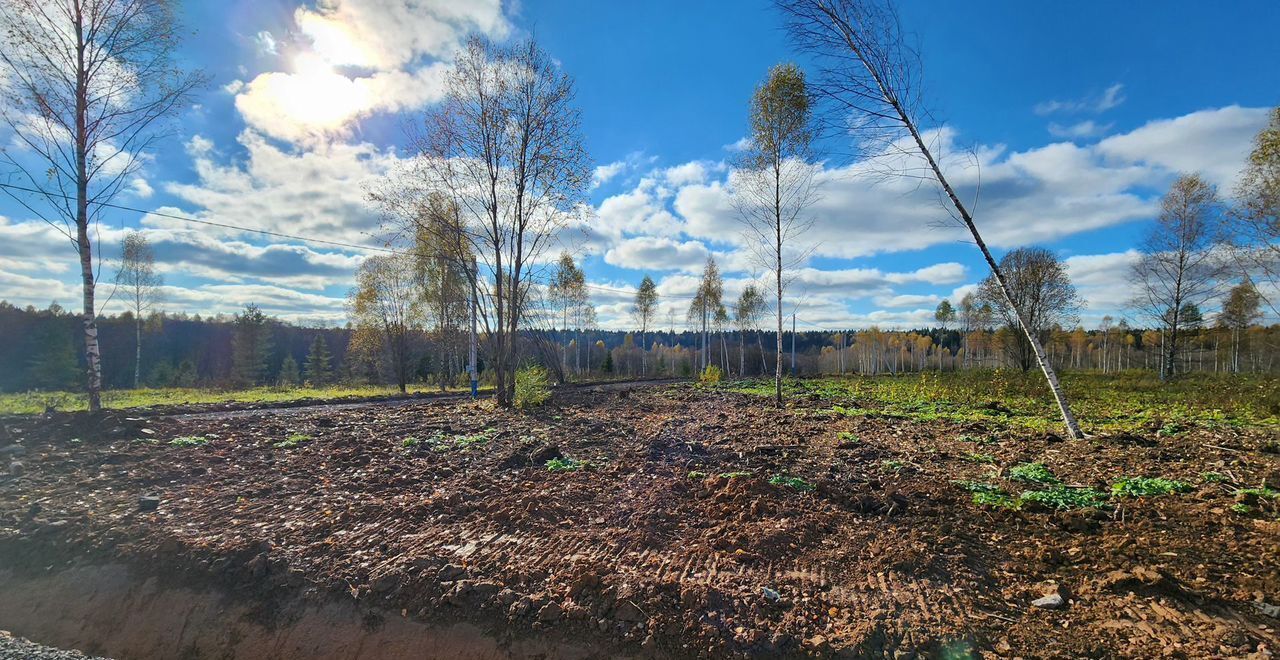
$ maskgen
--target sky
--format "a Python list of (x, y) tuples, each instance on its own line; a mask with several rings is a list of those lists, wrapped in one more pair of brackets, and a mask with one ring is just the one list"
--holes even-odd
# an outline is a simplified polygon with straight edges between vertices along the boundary
[[(707, 256), (714, 256), (725, 274), (727, 300), (764, 275), (753, 262), (725, 189), (730, 162), (746, 136), (749, 97), (773, 64), (809, 64), (790, 47), (772, 4), (764, 1), (611, 3), (563, 0), (319, 0), (233, 0), (181, 4), (185, 35), (178, 56), (211, 79), (152, 149), (115, 203), (137, 210), (106, 209), (96, 233), (105, 313), (124, 311), (110, 284), (124, 231), (145, 230), (165, 280), (163, 310), (228, 315), (254, 302), (271, 314), (305, 325), (342, 325), (352, 276), (366, 252), (199, 225), (165, 216), (179, 216), (360, 245), (381, 245), (386, 234), (366, 200), (367, 187), (411, 155), (404, 128), (440, 98), (453, 53), (469, 34), (500, 40), (534, 37), (575, 81), (585, 145), (595, 164), (590, 199), (595, 211), (588, 230), (566, 232), (546, 258), (565, 248), (582, 260), (601, 327), (628, 328), (630, 293), (647, 273), (659, 283), (661, 325), (680, 324)], [(1199, 172), (1228, 195), (1270, 107), (1280, 104), (1279, 3), (1261, 0), (1237, 2), (1029, 3), (1008, 0), (961, 3), (940, 0), (902, 3), (902, 21), (922, 50), (924, 96), (949, 177), (967, 191), (982, 181), (973, 216), (997, 256), (1017, 247), (1044, 246), (1062, 259), (1087, 305), (1079, 316), (1087, 328), (1107, 315), (1143, 325), (1124, 305), (1131, 295), (1126, 275), (1165, 191), (1179, 172)], [(826, 144), (812, 229), (798, 240), (812, 251), (796, 274), (785, 307), (803, 329), (914, 328), (932, 325), (933, 310), (943, 298), (955, 303), (987, 274), (979, 251), (950, 220), (932, 188), (909, 181), (864, 176), (869, 166)], [(13, 200), (0, 196), (0, 298), (19, 305), (79, 307), (79, 262), (65, 237)], [(0, 144), (20, 162), (27, 156), (2, 127)]]

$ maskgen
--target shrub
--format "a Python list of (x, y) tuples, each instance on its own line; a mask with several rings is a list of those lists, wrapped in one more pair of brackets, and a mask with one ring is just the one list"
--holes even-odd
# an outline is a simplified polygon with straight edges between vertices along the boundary
[(1158, 477), (1154, 478), (1140, 477), (1125, 477), (1112, 485), (1112, 495), (1118, 497), (1141, 497), (1165, 495), (1190, 491), (1191, 487), (1183, 482)]
[(1010, 479), (1031, 483), (1050, 484), (1055, 484), (1059, 483), (1059, 479), (1042, 463), (1026, 463), (1015, 466), (1010, 469)]
[(515, 379), (514, 404), (518, 409), (525, 409), (542, 405), (549, 399), (551, 394), (548, 376), (546, 370), (539, 366), (529, 366), (517, 371)]
[(714, 365), (707, 365), (699, 376), (699, 383), (709, 385), (719, 384), (723, 376), (722, 370), (718, 367)]

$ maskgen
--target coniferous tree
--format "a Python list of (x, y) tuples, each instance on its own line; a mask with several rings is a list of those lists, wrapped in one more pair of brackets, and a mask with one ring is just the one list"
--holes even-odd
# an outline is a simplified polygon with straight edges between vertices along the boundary
[(74, 342), (70, 335), (62, 331), (54, 331), (46, 334), (41, 338), (34, 354), (28, 363), (27, 382), (33, 389), (48, 390), (61, 390), (73, 388), (79, 374)]
[(322, 335), (317, 334), (313, 341), (304, 365), (307, 383), (313, 387), (321, 387), (330, 383), (332, 379), (331, 357), (327, 343)]
[(271, 350), (270, 321), (257, 305), (249, 303), (243, 313), (236, 315), (232, 347), (232, 380), (235, 385), (244, 387), (258, 385), (263, 381), (267, 367), (267, 359)]
[(292, 355), (287, 355), (282, 362), (278, 381), (281, 386), (295, 386), (300, 380), (299, 368), (296, 361)]

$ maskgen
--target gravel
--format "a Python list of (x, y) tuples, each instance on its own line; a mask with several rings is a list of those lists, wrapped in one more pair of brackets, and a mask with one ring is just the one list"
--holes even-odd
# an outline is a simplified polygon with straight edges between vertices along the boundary
[(16, 637), (5, 631), (0, 631), (0, 660), (109, 660), (95, 656), (88, 656), (78, 651), (62, 650), (37, 644), (20, 637)]

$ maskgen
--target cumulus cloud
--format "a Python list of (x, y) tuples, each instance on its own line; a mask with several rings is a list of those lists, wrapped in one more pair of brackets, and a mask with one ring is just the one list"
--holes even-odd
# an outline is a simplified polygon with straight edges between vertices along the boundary
[(483, 0), (461, 3), (444, 0), (322, 0), (313, 7), (298, 7), (293, 17), (298, 37), (286, 49), (267, 31), (254, 37), (260, 52), (285, 56), (289, 70), (263, 72), (246, 83), (233, 83), (224, 89), (236, 95), (236, 107), (248, 125), (273, 137), (297, 143), (311, 143), (348, 132), (353, 122), (370, 115), (420, 107), (441, 98), (448, 57), (469, 33), (503, 37), (511, 30), (499, 0)]
[[(196, 135), (188, 144), (198, 179), (190, 183), (168, 183), (164, 190), (200, 209), (195, 215), (252, 228), (299, 235), (323, 236), (328, 239), (363, 244), (370, 243), (369, 235), (378, 231), (378, 219), (365, 200), (365, 185), (390, 170), (399, 161), (392, 150), (383, 151), (369, 144), (331, 144), (315, 150), (287, 151), (276, 146), (253, 131), (245, 131), (237, 139), (247, 155), (242, 159), (222, 163), (207, 140)], [(182, 222), (149, 215), (143, 222), (152, 227), (183, 227)]]
[(594, 168), (592, 178), (591, 187), (595, 188), (606, 183), (624, 171), (627, 165), (625, 161), (616, 161), (603, 165), (599, 165)]
[(663, 237), (639, 237), (624, 240), (619, 244), (606, 252), (604, 259), (609, 264), (629, 269), (662, 271), (675, 270), (694, 272), (702, 269), (710, 252), (705, 245), (697, 241), (688, 241), (682, 242)]
[(1246, 108), (1233, 105), (1221, 108), (1202, 110), (1175, 118), (1152, 121), (1130, 132), (1105, 138), (1096, 147), (1097, 152), (1107, 158), (1122, 162), (1141, 164), (1169, 175), (1180, 172), (1201, 172), (1209, 181), (1228, 189), (1233, 185), (1251, 149), (1253, 137), (1266, 125), (1269, 110), (1265, 108)]

